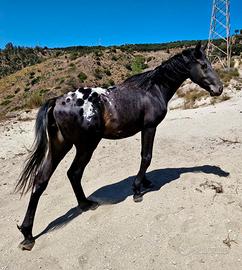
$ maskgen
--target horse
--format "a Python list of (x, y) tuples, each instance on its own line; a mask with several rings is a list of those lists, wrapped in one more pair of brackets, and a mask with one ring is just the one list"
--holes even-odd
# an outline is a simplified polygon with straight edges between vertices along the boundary
[(33, 223), (39, 199), (46, 188), (50, 178), (59, 163), (74, 145), (76, 149), (76, 155), (67, 173), (69, 179), (76, 197), (78, 205), (81, 211), (97, 208), (98, 203), (87, 199), (81, 185), (82, 176), (85, 168), (102, 138), (114, 140), (129, 137), (141, 131), (141, 141), (142, 147), (140, 168), (133, 182), (133, 198), (136, 203), (142, 201), (141, 187), (145, 189), (152, 187), (152, 183), (144, 176), (151, 162), (153, 144), (157, 126), (165, 118), (169, 101), (184, 81), (189, 78), (195, 83), (209, 92), (211, 96), (220, 96), (223, 90), (223, 85), (206, 56), (205, 47), (199, 42), (195, 47), (186, 49), (172, 57), (154, 69), (133, 76), (118, 85), (104, 89), (99, 87), (93, 88), (80, 88), (60, 96), (47, 100), (40, 108), (37, 115), (35, 127), (35, 141), (33, 149), (17, 182), (15, 190), (21, 192), (22, 195), (31, 189), (31, 194), (27, 211), (21, 226), (16, 225), (25, 238), (18, 246), (24, 250), (31, 250), (36, 242), (32, 234)]

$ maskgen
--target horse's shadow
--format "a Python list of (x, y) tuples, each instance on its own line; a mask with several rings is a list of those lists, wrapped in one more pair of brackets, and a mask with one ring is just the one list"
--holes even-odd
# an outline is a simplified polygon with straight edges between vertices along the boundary
[[(186, 173), (201, 173), (212, 174), (216, 175), (220, 177), (226, 177), (230, 174), (217, 166), (206, 165), (201, 166), (190, 167), (174, 168), (170, 168), (155, 170), (150, 172), (146, 174), (148, 179), (153, 182), (153, 188), (143, 191), (143, 194), (159, 190), (162, 186), (172, 181), (179, 179), (181, 174)], [(125, 200), (129, 196), (133, 195), (132, 184), (135, 176), (131, 176), (117, 183), (112, 184), (104, 186), (98, 189), (89, 196), (89, 199), (96, 201), (101, 205), (110, 204), (116, 204), (121, 202)], [(77, 207), (72, 208), (63, 215), (59, 217), (50, 223), (42, 232), (35, 236), (35, 239), (49, 232), (63, 227), (83, 212)]]

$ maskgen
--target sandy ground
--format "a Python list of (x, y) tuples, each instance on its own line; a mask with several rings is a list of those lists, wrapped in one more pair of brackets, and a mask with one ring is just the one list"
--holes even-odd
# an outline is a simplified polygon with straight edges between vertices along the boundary
[(148, 172), (148, 177), (155, 185), (155, 189), (145, 194), (143, 202), (134, 204), (132, 197), (131, 182), (138, 169), (140, 160), (140, 134), (127, 139), (116, 141), (102, 140), (86, 170), (82, 182), (87, 195), (100, 202), (101, 206), (96, 210), (81, 214), (76, 211), (76, 201), (66, 174), (73, 157), (73, 151), (64, 159), (54, 174), (46, 191), (40, 200), (33, 231), (37, 238), (32, 252), (22, 251), (16, 247), (23, 238), (15, 226), (21, 222), (26, 210), (29, 194), (20, 200), (19, 195), (13, 194), (13, 188), (27, 154), (27, 149), (32, 145), (34, 121), (17, 121), (13, 119), (1, 125), (0, 130), (1, 149), (0, 160), (0, 269), (133, 269), (242, 269), (242, 102), (242, 95), (240, 91), (233, 99), (213, 106), (183, 111), (170, 111), (158, 128), (154, 148), (153, 160)]

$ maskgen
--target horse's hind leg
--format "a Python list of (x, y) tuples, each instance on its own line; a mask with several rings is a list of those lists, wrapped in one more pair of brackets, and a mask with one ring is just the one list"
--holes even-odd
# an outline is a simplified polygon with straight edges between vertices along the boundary
[(20, 243), (19, 247), (24, 250), (30, 250), (33, 248), (35, 241), (32, 232), (34, 218), (37, 207), (38, 202), (40, 197), (46, 188), (48, 184), (50, 178), (59, 163), (70, 149), (72, 145), (65, 143), (59, 144), (61, 143), (51, 142), (51, 148), (43, 164), (41, 169), (36, 176), (37, 179), (36, 184), (31, 194), (31, 195), (27, 211), (24, 219), (22, 225), (18, 227), (24, 236), (24, 240)]
[(93, 153), (100, 140), (101, 139), (95, 139), (91, 141), (90, 140), (87, 142), (80, 145), (76, 145), (76, 155), (70, 168), (67, 173), (68, 177), (70, 181), (77, 200), (78, 204), (82, 211), (85, 211), (89, 209), (96, 209), (98, 205), (98, 203), (87, 199), (82, 188), (81, 184), (81, 180), (84, 170), (86, 166), (90, 160)]
[(152, 156), (153, 145), (156, 128), (148, 128), (144, 130), (143, 130), (141, 136), (142, 134), (142, 141), (141, 162), (140, 169), (134, 181), (133, 185), (134, 195), (133, 197), (135, 202), (139, 202), (142, 201), (141, 188), (141, 183), (146, 188), (151, 186), (151, 182), (150, 181), (146, 179), (145, 173), (151, 162)]

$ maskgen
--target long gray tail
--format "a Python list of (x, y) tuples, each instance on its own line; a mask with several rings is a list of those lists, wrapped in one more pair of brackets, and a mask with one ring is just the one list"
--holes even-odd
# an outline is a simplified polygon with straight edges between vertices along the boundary
[(31, 189), (33, 189), (36, 183), (36, 177), (35, 177), (43, 162), (47, 151), (49, 146), (48, 137), (48, 127), (49, 123), (48, 118), (48, 112), (50, 108), (54, 107), (56, 98), (53, 98), (44, 103), (41, 107), (38, 112), (36, 121), (35, 126), (35, 139), (31, 153), (29, 157), (27, 158), (25, 166), (18, 180), (15, 188), (15, 192), (20, 192), (22, 195), (27, 193)]

